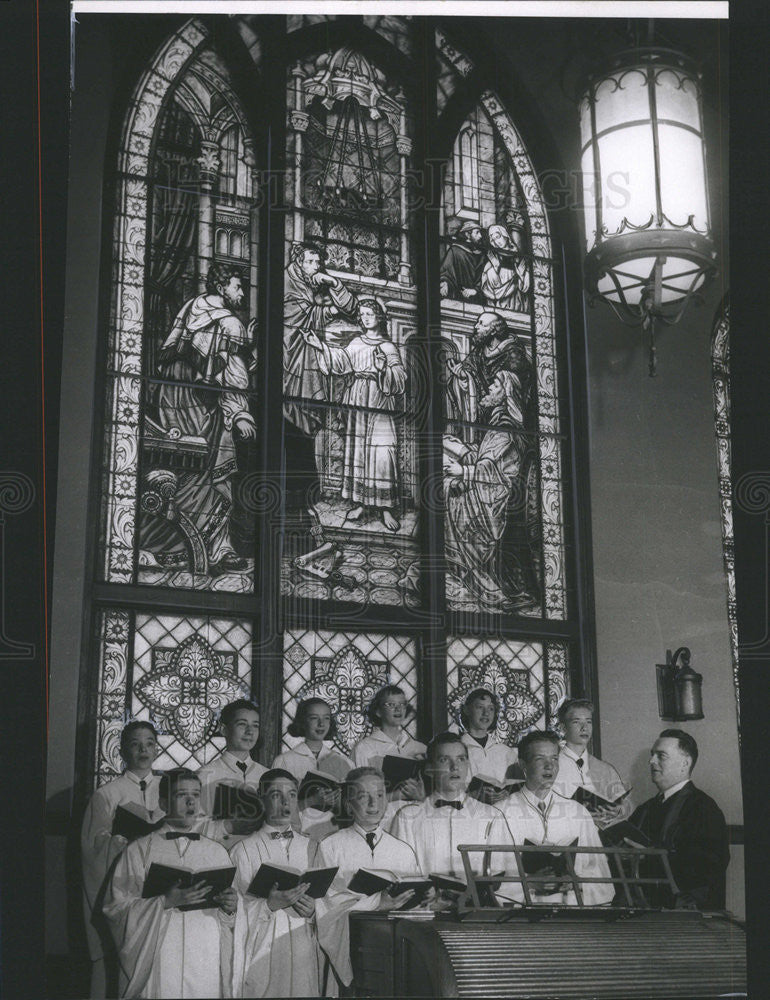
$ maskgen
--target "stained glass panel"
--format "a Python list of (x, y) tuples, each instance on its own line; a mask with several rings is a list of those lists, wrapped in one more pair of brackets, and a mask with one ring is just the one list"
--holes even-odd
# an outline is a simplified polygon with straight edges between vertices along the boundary
[(240, 501), (242, 482), (254, 468), (256, 442), (253, 327), (248, 322), (256, 307), (256, 218), (253, 191), (254, 146), (245, 125), (246, 116), (221, 59), (207, 45), (205, 27), (193, 19), (169, 41), (136, 88), (124, 131), (120, 159), (109, 349), (102, 489), (103, 579), (109, 582), (244, 592), (253, 590), (254, 512)]
[(311, 57), (293, 67), (288, 84), (291, 126), (288, 139), (292, 211), (286, 219), (287, 258), (284, 287), (284, 366), (286, 498), (282, 592), (287, 598), (317, 598), (394, 605), (418, 602), (417, 463), (413, 425), (415, 381), (409, 342), (416, 329), (415, 289), (412, 284), (406, 179), (411, 147), (411, 129), (403, 93), (373, 64), (350, 48)]
[[(566, 615), (561, 457), (562, 442), (559, 433), (550, 246), (542, 201), (531, 163), (509, 118), (495, 96), (488, 92), (460, 128), (444, 190), (443, 217), (445, 237), (441, 275), (447, 425), (444, 440), (446, 515), (447, 598), (450, 609), (461, 612), (562, 618)], [(468, 193), (469, 184), (476, 188), (475, 198)]]
[[(403, 690), (408, 703), (415, 705), (417, 644), (415, 640), (395, 635), (368, 633), (317, 631), (287, 631), (284, 636), (283, 704), (282, 729), (284, 733), (294, 717), (298, 702), (307, 697), (320, 697), (328, 703), (336, 717), (338, 732), (336, 744), (341, 752), (349, 754), (355, 744), (372, 730), (364, 713), (369, 702), (378, 689), (387, 683), (395, 684)], [(417, 736), (413, 717), (405, 728), (413, 738)]]
[(450, 724), (460, 725), (460, 707), (469, 693), (476, 688), (485, 688), (494, 692), (500, 700), (501, 706), (496, 732), (497, 737), (513, 747), (528, 730), (554, 728), (557, 707), (569, 694), (569, 677), (566, 645), (558, 643), (519, 642), (501, 639), (458, 636), (449, 638), (447, 653), (447, 705)]
[(94, 766), (97, 786), (115, 777), (123, 771), (119, 748), (121, 730), (127, 721), (138, 718), (151, 721), (158, 731), (161, 751), (155, 765), (159, 770), (182, 765), (197, 770), (223, 748), (223, 740), (216, 733), (219, 711), (228, 702), (240, 697), (250, 697), (252, 664), (251, 624), (228, 619), (196, 616), (154, 615), (109, 608), (101, 614), (99, 629), (99, 685), (96, 696), (97, 727)]

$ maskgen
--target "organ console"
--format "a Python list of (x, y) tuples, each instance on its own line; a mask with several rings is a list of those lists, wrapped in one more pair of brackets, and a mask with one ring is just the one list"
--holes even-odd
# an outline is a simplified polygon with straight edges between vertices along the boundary
[[(355, 993), (361, 997), (485, 997), (578, 1000), (589, 998), (703, 998), (746, 993), (745, 935), (739, 923), (726, 912), (704, 913), (694, 910), (653, 908), (645, 902), (644, 885), (671, 880), (666, 858), (661, 858), (664, 873), (660, 879), (640, 878), (638, 872), (642, 857), (666, 852), (623, 847), (605, 849), (613, 871), (612, 882), (621, 887), (613, 906), (585, 907), (578, 887), (576, 907), (536, 902), (538, 877), (527, 875), (518, 859), (527, 847), (460, 846), (469, 883), (452, 910), (350, 914)], [(468, 853), (486, 851), (485, 871), (494, 852), (515, 850), (519, 875), (507, 875), (504, 881), (523, 883), (525, 902), (520, 905), (480, 905), (479, 886), (493, 881), (490, 875), (476, 876), (469, 870)], [(581, 881), (569, 863), (566, 878), (574, 891)], [(549, 851), (574, 852), (575, 847), (549, 847)]]

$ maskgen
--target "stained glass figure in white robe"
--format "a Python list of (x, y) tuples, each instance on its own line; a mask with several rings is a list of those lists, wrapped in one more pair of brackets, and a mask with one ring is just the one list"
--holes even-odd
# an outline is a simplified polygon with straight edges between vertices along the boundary
[(319, 352), (318, 368), (327, 375), (345, 376), (346, 386), (343, 396), (345, 427), (341, 497), (351, 505), (346, 520), (356, 521), (363, 517), (367, 509), (374, 512), (388, 529), (395, 532), (401, 527), (397, 514), (400, 503), (400, 482), (397, 429), (393, 415), (399, 408), (405, 391), (406, 371), (398, 347), (388, 338), (386, 313), (376, 299), (360, 299), (358, 306), (358, 316), (363, 333), (344, 347), (334, 347), (313, 337), (312, 344)]

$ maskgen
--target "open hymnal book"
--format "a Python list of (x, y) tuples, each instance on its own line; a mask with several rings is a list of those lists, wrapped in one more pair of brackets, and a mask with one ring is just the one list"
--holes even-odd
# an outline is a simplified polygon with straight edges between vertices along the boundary
[(471, 780), (467, 790), (469, 795), (483, 802), (492, 803), (499, 800), (501, 796), (509, 795), (518, 790), (524, 782), (524, 778), (505, 778), (503, 781), (478, 772)]
[(381, 769), (388, 787), (393, 788), (407, 780), (419, 778), (425, 762), (412, 758), (393, 755), (384, 755), (382, 762)]
[(391, 897), (395, 897), (409, 890), (414, 893), (413, 897), (408, 901), (404, 908), (411, 908), (420, 904), (433, 886), (431, 880), (417, 876), (410, 876), (398, 877), (392, 872), (362, 868), (357, 871), (348, 884), (349, 890), (368, 896), (384, 891)]
[(627, 796), (630, 792), (631, 788), (626, 789), (613, 799), (609, 799), (602, 796), (596, 792), (580, 785), (570, 797), (592, 811), (604, 807), (611, 807), (619, 805)]
[(605, 846), (616, 846), (625, 843), (632, 847), (647, 848), (654, 846), (652, 841), (642, 830), (627, 820), (623, 820), (599, 831), (600, 838)]
[(232, 885), (236, 869), (230, 866), (195, 871), (190, 869), (165, 865), (153, 862), (150, 866), (143, 885), (142, 898), (151, 898), (164, 895), (167, 890), (178, 884), (180, 888), (189, 888), (202, 881), (209, 886), (209, 892), (206, 900), (200, 903), (180, 906), (179, 910), (207, 909), (216, 905), (212, 900), (218, 894)]
[(320, 790), (331, 792), (336, 792), (341, 789), (342, 783), (332, 775), (322, 771), (316, 770), (309, 770), (302, 779), (299, 785), (298, 792), (298, 798), (302, 800), (311, 794)]
[(325, 896), (335, 877), (339, 867), (325, 868), (310, 868), (304, 871), (291, 867), (286, 867), (263, 862), (248, 888), (248, 893), (259, 898), (267, 898), (274, 885), (281, 891), (295, 888), (301, 883), (308, 883), (307, 895), (317, 899)]

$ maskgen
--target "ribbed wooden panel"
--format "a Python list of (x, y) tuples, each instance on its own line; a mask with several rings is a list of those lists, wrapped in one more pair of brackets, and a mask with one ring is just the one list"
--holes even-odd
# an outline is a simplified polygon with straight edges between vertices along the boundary
[(449, 994), (463, 997), (548, 998), (552, 1000), (586, 1000), (590, 998), (699, 998), (746, 992), (745, 938), (739, 927), (723, 919), (674, 920), (654, 916), (612, 923), (547, 921), (531, 924), (522, 921), (503, 926), (434, 924), (425, 927), (421, 943), (412, 940), (427, 963), (444, 964), (442, 982), (456, 984)]

